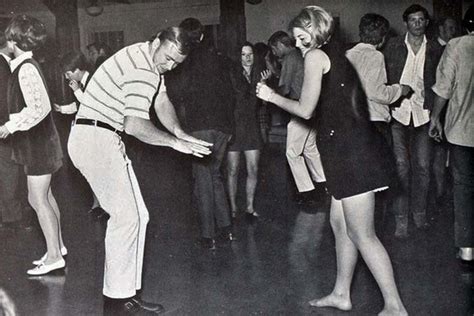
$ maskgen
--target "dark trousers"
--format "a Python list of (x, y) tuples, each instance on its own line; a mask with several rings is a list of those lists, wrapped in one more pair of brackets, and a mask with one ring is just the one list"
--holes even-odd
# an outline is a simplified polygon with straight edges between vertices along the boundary
[(222, 163), (226, 153), (227, 144), (231, 136), (216, 130), (203, 130), (190, 133), (195, 137), (213, 143), (212, 150), (212, 154), (203, 158), (194, 158), (192, 165), (194, 184), (193, 195), (199, 212), (201, 227), (201, 233), (203, 238), (215, 238), (215, 221), (220, 228), (231, 225), (230, 210), (224, 184), (222, 172)]
[(26, 177), (23, 171), (23, 167), (15, 163), (11, 158), (11, 147), (8, 145), (0, 144), (0, 214), (2, 222), (6, 223), (9, 222), (15, 222), (21, 220), (23, 216), (23, 213), (27, 205), (26, 198), (26, 183), (21, 177)]
[(408, 216), (410, 209), (412, 213), (426, 213), (427, 198), (430, 180), (430, 169), (431, 155), (433, 142), (428, 134), (429, 124), (425, 124), (415, 128), (411, 122), (409, 126), (405, 126), (394, 120), (391, 125), (392, 137), (392, 144), (396, 165), (399, 185), (396, 191), (393, 203), (393, 211), (396, 216)]
[(449, 145), (444, 141), (440, 143), (435, 142), (433, 148), (432, 174), (433, 176), (434, 187), (437, 199), (442, 197), (446, 191), (447, 181), (447, 169), (446, 164), (448, 155), (448, 151)]
[(454, 208), (455, 220), (455, 245), (458, 247), (474, 247), (474, 236), (473, 232), (474, 220), (474, 147), (468, 147), (455, 145), (451, 145), (450, 150), (450, 160), (452, 165), (453, 181)]
[(390, 123), (389, 123), (382, 121), (373, 121), (373, 123), (377, 131), (382, 135), (386, 142), (391, 148), (392, 145), (392, 137), (391, 132)]

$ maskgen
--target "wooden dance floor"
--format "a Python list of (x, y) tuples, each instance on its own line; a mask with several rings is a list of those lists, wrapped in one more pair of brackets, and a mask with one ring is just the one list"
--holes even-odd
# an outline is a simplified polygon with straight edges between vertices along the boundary
[[(273, 144), (265, 148), (261, 158), (261, 169), (255, 209), (262, 215), (258, 221), (249, 221), (241, 214), (235, 222), (235, 230), (238, 241), (230, 243), (219, 243), (216, 252), (203, 249), (197, 241), (199, 234), (198, 218), (192, 203), (190, 159), (166, 149), (145, 149), (140, 158), (142, 163), (135, 166), (150, 214), (145, 259), (143, 298), (163, 304), (167, 310), (167, 315), (373, 315), (382, 310), (383, 300), (375, 282), (362, 260), (357, 266), (352, 287), (353, 310), (349, 313), (310, 307), (307, 301), (330, 293), (336, 276), (334, 240), (327, 220), (321, 237), (315, 233), (315, 227), (323, 215), (304, 213), (302, 208), (288, 198), (288, 173), (283, 149)], [(104, 224), (96, 220), (87, 212), (92, 199), (87, 186), (71, 165), (67, 164), (54, 177), (53, 186), (62, 214), (63, 236), (70, 255), (66, 256), (67, 268), (63, 274), (31, 278), (27, 277), (26, 270), (32, 267), (31, 261), (40, 257), (45, 251), (45, 245), (37, 221), (32, 232), (1, 230), (0, 235), (0, 286), (10, 294), (16, 305), (20, 315), (102, 315), (102, 287), (104, 244)], [(393, 221), (389, 213), (383, 218), (379, 210), (377, 225), (379, 236), (390, 254), (401, 296), (410, 315), (473, 315), (473, 274), (461, 268), (455, 258), (453, 235), (452, 202), (448, 200), (445, 208), (427, 232), (413, 232), (405, 242), (393, 239)], [(243, 209), (244, 199), (241, 193), (239, 199)], [(244, 191), (244, 184), (241, 180), (239, 191)]]

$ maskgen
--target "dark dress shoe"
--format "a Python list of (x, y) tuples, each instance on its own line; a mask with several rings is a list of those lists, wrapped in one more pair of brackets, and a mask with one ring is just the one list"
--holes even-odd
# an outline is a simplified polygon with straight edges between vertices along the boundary
[(225, 243), (230, 242), (237, 241), (236, 235), (231, 232), (224, 232), (219, 235), (217, 241), (219, 243)]
[(237, 239), (235, 235), (236, 234), (230, 233), (229, 233), (225, 236), (226, 240), (231, 241), (237, 241)]
[(129, 315), (137, 315), (148, 316), (160, 314), (165, 311), (164, 307), (160, 304), (157, 304), (146, 302), (136, 297), (134, 297), (127, 299), (116, 299), (104, 298), (104, 316)]
[(161, 304), (157, 304), (144, 301), (136, 297), (135, 297), (130, 300), (132, 301), (143, 309), (149, 311), (155, 312), (157, 314), (163, 313), (165, 310), (165, 309)]
[(252, 219), (256, 219), (261, 216), (255, 211), (252, 212), (247, 212), (245, 213), (247, 217), (248, 218)]
[(215, 239), (211, 238), (204, 238), (204, 236), (201, 240), (201, 244), (203, 248), (210, 250), (216, 250), (216, 243)]
[(464, 260), (460, 258), (459, 260), (459, 264), (463, 272), (467, 272), (471, 273), (474, 272), (474, 261), (472, 260)]
[(232, 225), (228, 225), (228, 226), (223, 227), (220, 229), (220, 233), (218, 237), (218, 240), (219, 242), (236, 241), (237, 239), (232, 229)]

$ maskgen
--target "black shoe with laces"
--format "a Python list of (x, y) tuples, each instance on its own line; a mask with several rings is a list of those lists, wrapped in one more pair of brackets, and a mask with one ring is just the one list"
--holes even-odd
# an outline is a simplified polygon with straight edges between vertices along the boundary
[(126, 299), (113, 299), (106, 297), (104, 299), (104, 316), (127, 315), (157, 315), (162, 313), (165, 311), (164, 307), (160, 304), (146, 302), (142, 300), (136, 296)]
[(130, 301), (134, 303), (140, 307), (140, 308), (145, 310), (154, 312), (156, 314), (164, 313), (165, 309), (161, 304), (153, 303), (148, 302), (144, 301), (137, 297), (135, 297), (130, 299)]

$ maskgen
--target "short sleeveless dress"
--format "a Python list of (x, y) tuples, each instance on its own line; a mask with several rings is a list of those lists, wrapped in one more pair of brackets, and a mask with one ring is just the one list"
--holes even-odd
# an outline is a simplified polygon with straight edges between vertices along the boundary
[[(25, 173), (28, 175), (40, 175), (51, 174), (58, 170), (62, 165), (62, 159), (63, 155), (61, 147), (58, 133), (53, 120), (52, 112), (50, 112), (42, 121), (27, 131), (18, 131), (11, 135), (12, 148), (13, 150), (12, 157), (15, 162), (24, 166)], [(8, 98), (9, 110), (11, 114), (20, 112), (26, 105), (19, 83), (19, 70), (24, 64), (29, 63), (36, 67), (41, 76), (47, 92), (47, 86), (39, 65), (34, 59), (27, 59), (16, 68), (9, 80), (8, 93)]]
[(235, 107), (234, 111), (235, 127), (234, 135), (229, 146), (228, 151), (238, 151), (257, 150), (262, 148), (262, 140), (260, 130), (260, 124), (258, 115), (261, 102), (256, 96), (256, 84), (258, 83), (260, 71), (257, 66), (254, 66), (250, 75), (250, 83), (244, 74), (244, 69), (240, 66), (236, 66), (231, 71), (231, 79), (235, 97)]
[(338, 200), (389, 186), (395, 177), (395, 168), (390, 148), (369, 118), (367, 99), (362, 87), (356, 71), (344, 55), (344, 49), (337, 43), (331, 43), (322, 47), (331, 60), (331, 67), (328, 73), (323, 76), (321, 95), (315, 113), (315, 121), (317, 132), (317, 144), (321, 155), (321, 159), (327, 180), (327, 187), (330, 193)]

